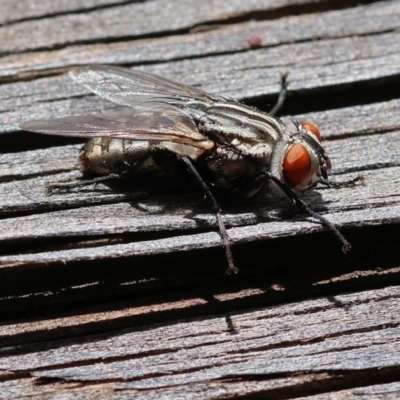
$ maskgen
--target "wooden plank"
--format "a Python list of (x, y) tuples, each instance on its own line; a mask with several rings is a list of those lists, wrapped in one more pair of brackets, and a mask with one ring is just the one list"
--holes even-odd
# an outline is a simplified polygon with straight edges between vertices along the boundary
[[(20, 269), (16, 275), (19, 279), (16, 286), (11, 273), (2, 270), (3, 294), (0, 305), (3, 317), (13, 307), (10, 318), (16, 318), (17, 312), (25, 310), (26, 317), (8, 321), (2, 325), (0, 340), (3, 349), (1, 354), (18, 354), (26, 352), (21, 346), (25, 344), (31, 350), (41, 351), (40, 342), (65, 338), (72, 339), (87, 335), (159, 323), (163, 325), (189, 318), (200, 317), (218, 312), (229, 316), (232, 310), (248, 310), (258, 306), (269, 307), (293, 301), (299, 302), (322, 295), (331, 301), (337, 293), (398, 284), (399, 267), (393, 268), (397, 253), (395, 241), (391, 235), (396, 231), (385, 229), (380, 236), (356, 235), (360, 248), (349, 258), (330, 251), (326, 241), (313, 239), (314, 251), (301, 251), (298, 243), (288, 242), (254, 246), (242, 257), (245, 261), (238, 280), (226, 279), (223, 262), (216, 263), (214, 258), (196, 264), (193, 257), (162, 260), (160, 269), (153, 268), (154, 258), (136, 262), (108, 264), (108, 271), (98, 263), (88, 270), (87, 265), (66, 265), (61, 268), (32, 268)], [(107, 298), (115, 299), (116, 293), (124, 300), (104, 303)], [(293, 256), (287, 256), (288, 248), (297, 250)], [(260, 257), (264, 260), (256, 269), (253, 264), (260, 263), (256, 257)], [(375, 259), (379, 259), (380, 270), (376, 269)], [(93, 298), (95, 303), (88, 303), (88, 298)], [(304, 240), (302, 246), (310, 246)], [(187, 260), (192, 262), (187, 269)], [(235, 255), (240, 255), (236, 248)]]
[[(321, 129), (324, 138), (329, 140), (323, 144), (329, 148), (329, 152), (339, 154), (343, 151), (346, 151), (342, 141), (336, 139), (341, 139), (348, 136), (352, 137), (356, 137), (367, 146), (367, 143), (360, 136), (384, 133), (396, 130), (400, 127), (400, 114), (398, 109), (400, 105), (400, 99), (396, 99), (389, 101), (385, 101), (362, 105), (332, 109), (325, 111), (294, 115), (293, 117), (301, 121), (315, 121)], [(342, 162), (347, 160), (348, 154), (339, 161)], [(367, 151), (375, 151), (369, 147)], [(335, 170), (339, 165), (334, 165)], [(342, 149), (337, 148), (342, 146)]]
[[(78, 261), (91, 261), (99, 259), (106, 259), (161, 254), (203, 249), (221, 246), (221, 239), (217, 232), (188, 235), (182, 236), (178, 235), (165, 239), (158, 239), (111, 245), (82, 248), (81, 247), (63, 250), (46, 251), (32, 254), (8, 255), (0, 257), (0, 264), (1, 268), (14, 267), (20, 265), (36, 265), (56, 263), (57, 264)], [(304, 222), (291, 221), (278, 223), (260, 223), (254, 226), (232, 228), (227, 231), (233, 245), (258, 240), (269, 240), (278, 238), (315, 233), (327, 229), (311, 222)], [(330, 215), (330, 221), (340, 228), (348, 226), (366, 226), (381, 225), (382, 221), (394, 223), (400, 223), (399, 215), (400, 207), (382, 208), (377, 209), (351, 212), (344, 212), (339, 215)], [(157, 224), (170, 227), (161, 220)], [(178, 225), (171, 228), (177, 229), (182, 226)]]
[[(295, 348), (302, 350), (310, 346), (335, 347), (335, 340), (342, 335), (350, 342), (359, 336), (365, 339), (360, 339), (359, 344), (365, 340), (364, 347), (379, 343), (379, 335), (396, 335), (399, 328), (399, 316), (396, 311), (399, 304), (400, 287), (386, 287), (380, 290), (341, 295), (337, 295), (334, 299), (322, 298), (252, 310), (231, 313), (233, 336), (228, 327), (225, 315), (215, 316), (211, 315), (207, 318), (198, 318), (188, 321), (178, 321), (174, 324), (162, 326), (148, 326), (140, 330), (124, 331), (112, 337), (102, 336), (92, 338), (84, 348), (81, 344), (70, 344), (68, 340), (64, 341), (56, 348), (46, 349), (46, 344), (35, 344), (36, 352), (8, 356), (0, 359), (0, 368), (18, 371), (35, 370), (51, 366), (78, 363), (85, 360), (104, 360), (125, 355), (133, 358), (152, 352), (158, 353), (150, 364), (156, 363), (158, 357), (163, 358), (184, 349), (179, 356), (189, 355), (191, 351), (196, 352), (201, 345), (209, 349), (209, 359), (200, 356), (199, 362), (206, 364), (212, 363), (214, 351), (220, 351), (230, 358), (228, 349), (237, 349), (233, 352), (246, 350), (258, 357), (257, 351), (268, 350), (273, 354), (277, 347), (283, 347), (287, 344), (287, 356), (291, 353), (295, 356)], [(139, 370), (134, 369), (122, 372), (131, 375), (140, 375)], [(382, 343), (387, 342), (386, 338), (382, 336)], [(297, 326), (302, 326), (302, 330), (296, 330)], [(305, 315), (309, 316), (309, 320), (304, 320)], [(363, 322), (363, 330), (359, 328)], [(392, 343), (397, 344), (397, 338)]]
[[(67, 45), (71, 43), (87, 43), (105, 40), (148, 36), (152, 36), (185, 30), (201, 24), (218, 23), (228, 21), (233, 18), (242, 17), (249, 13), (255, 14), (261, 12), (272, 11), (294, 5), (298, 6), (299, 2), (295, 0), (260, 0), (244, 3), (238, 0), (223, 2), (212, 0), (207, 7), (198, 7), (198, 2), (194, 0), (181, 0), (177, 1), (165, 0), (156, 0), (152, 1), (126, 3), (122, 2), (120, 6), (80, 13), (75, 13), (28, 21), (16, 22), (0, 29), (0, 55), (40, 49), (49, 49)], [(300, 5), (306, 5), (314, 2), (305, 0), (300, 2)], [(23, 33), (31, 32), (29, 39)], [(323, 3), (328, 0), (320, 0), (316, 3)], [(175, 16), (166, 19), (165, 15)], [(6, 39), (13, 37), (12, 41)], [(98, 21), (102, 21), (101, 26)]]
[[(144, 200), (137, 205), (146, 212), (138, 212), (136, 208), (125, 208), (126, 221), (117, 217), (103, 213), (103, 209), (85, 209), (78, 212), (60, 213), (37, 218), (20, 218), (4, 222), (9, 232), (4, 234), (3, 240), (11, 239), (77, 235), (107, 234), (142, 231), (194, 229), (199, 226), (215, 225), (214, 216), (195, 212), (191, 220), (186, 217), (190, 211), (197, 208), (192, 195), (192, 203), (183, 199), (181, 210), (175, 198), (162, 198), (147, 206)], [(365, 226), (377, 224), (383, 219), (388, 223), (398, 223), (399, 204), (395, 201), (398, 196), (399, 168), (391, 168), (386, 170), (372, 171), (365, 173), (368, 184), (341, 190), (339, 197), (334, 189), (324, 191), (323, 196), (314, 193), (307, 196), (316, 211), (322, 208), (332, 211), (328, 218), (340, 226)], [(73, 249), (40, 254), (14, 255), (0, 257), (0, 264), (56, 262), (60, 261), (85, 260), (107, 257), (116, 257), (189, 250), (195, 248), (220, 246), (220, 238), (216, 232), (184, 237), (180, 236), (157, 240), (151, 244), (147, 241), (127, 244), (83, 249)], [(273, 210), (285, 209), (279, 203), (283, 201), (279, 198), (271, 201), (266, 208), (267, 214), (262, 213), (256, 226), (232, 228), (229, 233), (233, 243), (259, 239), (270, 239), (278, 237), (309, 233), (327, 229), (318, 224), (306, 221), (299, 221), (296, 217), (287, 221), (261, 222)], [(251, 207), (244, 208), (240, 214), (229, 215), (229, 208), (226, 213), (227, 225), (237, 225), (247, 221), (256, 222), (260, 209), (258, 205), (255, 215)], [(106, 202), (108, 197), (104, 196), (97, 199), (89, 198), (88, 202)], [(26, 195), (21, 192), (21, 209), (30, 195)], [(65, 200), (53, 202), (54, 206), (66, 206)], [(10, 196), (11, 207), (19, 200)], [(113, 197), (112, 202), (123, 198), (124, 194)], [(168, 215), (166, 211), (175, 205), (173, 214)], [(117, 209), (110, 207), (110, 214)], [(59, 225), (59, 221), (65, 221), (65, 225)], [(43, 221), (48, 222), (43, 230)], [(25, 232), (21, 232), (21, 223)], [(394, 199), (388, 203), (390, 197)]]
[[(45, 383), (45, 392), (43, 388), (43, 383), (35, 386), (36, 379), (15, 380), (3, 383), (3, 393), (11, 394), (14, 398), (23, 397), (37, 398), (46, 400), (52, 399), (56, 396), (60, 396), (64, 399), (72, 400), (81, 399), (96, 399), (100, 397), (114, 399), (125, 399), (136, 396), (147, 399), (178, 399), (183, 398), (183, 393), (190, 395), (190, 399), (222, 399), (226, 396), (245, 396), (249, 393), (254, 396), (262, 396), (267, 392), (270, 399), (278, 399), (296, 392), (301, 395), (300, 388), (306, 386), (305, 381), (311, 379), (322, 387), (326, 382), (326, 374), (309, 374), (308, 377), (288, 378), (275, 379), (274, 382), (262, 381), (229, 382), (229, 384), (208, 383), (187, 385), (184, 390), (179, 386), (175, 388), (166, 388), (142, 391), (114, 390), (110, 384), (95, 384), (77, 388), (78, 384), (72, 383), (68, 384), (60, 383)], [(373, 385), (345, 390), (335, 391), (303, 397), (297, 399), (318, 400), (338, 400), (343, 398), (360, 400), (365, 398), (397, 400), (399, 393), (399, 383), (395, 382), (390, 384)], [(313, 391), (318, 393), (318, 388), (314, 388), (313, 384), (309, 384)]]
[[(393, 355), (399, 351), (399, 318), (398, 313), (400, 288), (396, 286), (379, 290), (369, 291), (318, 299), (242, 312), (231, 312), (227, 315), (213, 315), (161, 326), (149, 326), (140, 330), (126, 330), (112, 336), (96, 336), (79, 339), (74, 342), (61, 341), (55, 346), (45, 343), (36, 345), (36, 351), (23, 352), (24, 344), (18, 354), (0, 358), (0, 367), (10, 372), (21, 373), (41, 379), (56, 379), (64, 382), (99, 383), (106, 382), (116, 391), (124, 390), (131, 395), (140, 394), (142, 398), (153, 398), (158, 392), (158, 388), (167, 393), (166, 398), (172, 398), (183, 390), (185, 394), (197, 393), (197, 398), (204, 398), (250, 394), (256, 394), (279, 399), (294, 389), (300, 395), (305, 392), (333, 389), (354, 379), (352, 388), (368, 376), (370, 384), (376, 383), (380, 376), (371, 377), (370, 368), (375, 366), (389, 374), (398, 374), (398, 361)], [(207, 391), (201, 390), (202, 385), (211, 387)], [(299, 372), (296, 377), (292, 376), (293, 371)]]
[[(126, 204), (105, 206), (10, 219), (3, 221), (4, 231), (0, 238), (4, 240), (76, 236), (148, 231), (194, 229), (200, 225), (204, 227), (215, 224), (213, 215), (204, 215), (204, 207), (197, 212), (199, 205), (194, 193), (181, 197), (179, 204), (174, 197), (163, 196), (144, 200), (152, 189), (143, 186), (129, 192), (119, 193), (114, 191), (86, 190), (69, 194), (46, 196), (43, 190), (47, 182), (55, 182), (71, 175), (52, 175), (15, 182), (3, 183), (0, 187), (0, 204), (3, 213), (38, 209), (63, 208), (130, 199), (141, 198), (139, 208)], [(396, 131), (380, 135), (370, 134), (382, 131), (390, 131), (399, 125), (397, 109), (399, 104), (397, 100), (391, 102), (300, 116), (306, 120), (321, 120), (322, 128), (326, 125), (328, 138), (338, 135), (365, 135), (326, 142), (326, 146), (334, 165), (339, 166), (335, 173), (342, 175), (339, 179), (349, 179), (355, 177), (354, 171), (363, 171), (367, 184), (345, 190), (323, 189), (320, 196), (316, 193), (305, 196), (316, 209), (323, 208), (335, 213), (340, 209), (342, 216), (332, 215), (338, 224), (363, 226), (375, 224), (384, 218), (387, 223), (398, 223), (396, 198), (398, 177), (398, 164), (399, 155), (392, 143), (400, 143), (400, 132)], [(271, 238), (321, 230), (321, 226), (305, 221), (285, 221), (262, 223), (267, 215), (275, 210), (287, 210), (291, 206), (280, 197), (269, 196), (258, 202), (254, 213), (254, 204), (234, 204), (234, 214), (226, 210), (226, 223), (231, 226), (260, 223), (259, 227), (232, 229), (231, 238), (238, 243), (255, 238)], [(142, 254), (142, 246), (151, 253), (147, 242), (141, 243), (107, 246), (103, 248), (71, 250), (49, 254), (3, 257), (0, 261), (5, 265), (21, 262), (56, 262), (60, 259), (67, 260), (92, 260), (95, 252), (97, 257)], [(14, 167), (16, 176), (21, 176), (22, 170), (38, 172), (44, 163), (44, 171), (50, 171), (53, 164), (49, 159), (55, 159), (54, 174), (62, 166), (73, 168), (78, 146), (70, 146), (35, 152), (29, 152), (10, 156), (18, 167)], [(201, 243), (208, 246), (219, 246), (219, 239), (215, 232), (192, 237), (163, 239), (154, 243), (153, 251), (176, 251), (180, 249), (191, 249), (193, 245)], [(36, 157), (36, 169), (32, 169), (31, 160)], [(379, 119), (375, 116), (389, 114), (388, 118)], [(167, 211), (173, 205), (174, 212), (171, 216)], [(389, 168), (376, 171), (377, 166)], [(72, 177), (80, 176), (78, 172), (74, 171)], [(5, 172), (5, 176), (13, 176), (11, 172)], [(380, 199), (375, 195), (379, 189)], [(192, 218), (186, 216), (194, 211)], [(255, 232), (246, 239), (251, 230)], [(393, 199), (389, 204), (388, 197)]]
[(250, 243), (245, 246), (235, 246), (233, 250), (237, 264), (240, 268), (238, 279), (227, 279), (225, 274), (226, 264), (222, 251), (218, 249), (213, 252), (205, 250), (182, 254), (174, 253), (167, 257), (139, 257), (134, 260), (119, 258), (113, 264), (110, 260), (82, 263), (59, 264), (0, 269), (2, 285), (2, 296), (0, 300), (1, 317), (9, 321), (0, 328), (0, 344), (8, 347), (28, 343), (31, 348), (36, 341), (66, 338), (155, 323), (170, 323), (177, 320), (220, 312), (229, 313), (233, 310), (239, 310), (303, 300), (318, 296), (333, 296), (339, 293), (399, 284), (397, 229), (382, 226), (379, 230), (347, 232), (354, 247), (350, 255), (343, 255), (331, 236), (312, 235), (309, 239), (298, 238)]
[(58, 0), (51, 2), (37, 2), (33, 3), (29, 0), (22, 0), (17, 3), (12, 0), (3, 0), (0, 5), (0, 25), (8, 24), (23, 20), (46, 17), (73, 12), (80, 12), (91, 9), (100, 8), (107, 6), (120, 5), (126, 2), (122, 0), (87, 0), (83, 1), (79, 0)]
[(82, 145), (73, 145), (69, 146), (64, 146), (57, 148), (49, 148), (19, 153), (7, 153), (2, 155), (0, 162), (0, 176), (2, 181), (22, 179), (38, 175), (53, 174), (59, 172), (65, 172), (80, 168), (78, 161), (78, 157), (79, 151)]
[[(200, 8), (195, 0), (114, 1), (110, 0), (68, 1), (12, 4), (6, 0), (0, 6), (0, 52), (0, 134), (0, 198), (0, 285), (0, 398), (143, 398), (198, 399), (221, 398), (396, 398), (399, 392), (399, 254), (398, 250), (400, 149), (399, 92), (399, 4), (395, 1), (346, 2), (291, 0), (212, 2)], [(267, 110), (278, 92), (281, 72), (290, 71), (290, 92), (285, 112), (316, 123), (322, 129), (334, 166), (333, 179), (343, 181), (364, 174), (365, 184), (345, 189), (322, 188), (305, 196), (315, 209), (343, 227), (354, 248), (346, 257), (332, 235), (299, 214), (287, 200), (268, 195), (247, 204), (221, 199), (240, 275), (231, 279), (224, 275), (226, 264), (212, 213), (199, 199), (197, 189), (161, 180), (159, 186), (138, 179), (133, 189), (123, 185), (102, 185), (46, 197), (45, 184), (80, 178), (77, 160), (80, 144), (61, 145), (54, 138), (18, 132), (18, 121), (89, 112), (113, 106), (89, 94), (59, 73), (88, 61), (134, 66), (208, 90), (234, 96)], [(261, 37), (260, 49), (249, 45), (250, 36)]]
[(346, 390), (338, 391), (334, 393), (325, 393), (322, 395), (316, 395), (299, 398), (301, 400), (323, 400), (321, 399), (333, 400), (345, 398), (348, 399), (363, 399), (367, 398), (382, 399), (389, 399), (394, 400), (400, 397), (400, 382), (393, 382), (386, 384), (374, 385)]
[[(290, 70), (290, 90), (292, 94), (304, 94), (305, 90), (315, 92), (334, 87), (336, 91), (356, 82), (372, 84), (378, 80), (396, 79), (400, 72), (398, 51), (400, 40), (399, 32), (387, 34), (355, 38), (347, 38), (280, 46), (269, 49), (262, 49), (252, 52), (254, 58), (250, 58), (246, 53), (242, 53), (147, 66), (146, 71), (173, 78), (189, 84), (201, 85), (206, 91), (219, 93), (230, 96), (249, 99), (278, 93), (280, 86), (280, 76), (282, 72)], [(17, 131), (19, 122), (34, 118), (48, 118), (68, 114), (84, 113), (110, 107), (110, 105), (96, 98), (77, 98), (88, 92), (74, 83), (66, 76), (40, 79), (34, 81), (3, 85), (0, 120), (3, 132)], [(255, 65), (270, 65), (272, 60), (280, 60), (271, 67), (255, 68)], [(335, 47), (335, 63), (333, 64), (331, 46)], [(228, 65), (231, 67), (229, 77), (225, 72)]]
[[(2, 57), (2, 62), (0, 66), (0, 81), (16, 80), (20, 77), (27, 79), (37, 76), (49, 74), (56, 69), (82, 64), (95, 63), (114, 63), (136, 65), (173, 61), (185, 58), (196, 58), (229, 53), (249, 51), (248, 39), (253, 36), (258, 36), (261, 40), (261, 47), (275, 47), (280, 45), (325, 39), (333, 39), (361, 35), (381, 34), (399, 28), (399, 15), (400, 5), (395, 1), (385, 1), (352, 8), (312, 14), (295, 16), (289, 15), (277, 20), (255, 21), (233, 24), (222, 25), (216, 30), (195, 34), (191, 33), (152, 39), (134, 40), (129, 40), (110, 43), (99, 43), (84, 45), (71, 45), (60, 50), (27, 52), (21, 54)], [(278, 61), (271, 58), (270, 64), (274, 64)]]

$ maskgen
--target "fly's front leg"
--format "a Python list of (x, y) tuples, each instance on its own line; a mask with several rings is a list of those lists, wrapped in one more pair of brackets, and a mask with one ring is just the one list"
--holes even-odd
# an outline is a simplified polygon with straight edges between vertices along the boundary
[(324, 185), (329, 188), (337, 188), (335, 189), (343, 188), (356, 187), (354, 186), (363, 185), (365, 182), (365, 176), (360, 175), (350, 180), (342, 182), (334, 182), (326, 180), (318, 180), (317, 183)]
[(190, 173), (194, 177), (208, 199), (210, 200), (218, 222), (219, 230), (223, 245), (225, 249), (226, 256), (228, 263), (228, 268), (225, 272), (229, 275), (238, 273), (238, 268), (234, 266), (232, 253), (230, 244), (230, 240), (225, 227), (222, 217), (222, 211), (219, 206), (209, 188), (205, 182), (202, 178), (193, 164), (191, 159), (187, 156), (183, 156), (181, 159), (186, 165)]
[(307, 213), (311, 216), (318, 220), (336, 235), (343, 245), (341, 250), (345, 253), (351, 250), (351, 245), (333, 224), (328, 220), (316, 212), (311, 209), (307, 203), (303, 200), (291, 189), (284, 183), (283, 183), (277, 178), (269, 172), (266, 171), (261, 174), (254, 179), (257, 180), (261, 180), (266, 178), (272, 181), (293, 201), (300, 210)]

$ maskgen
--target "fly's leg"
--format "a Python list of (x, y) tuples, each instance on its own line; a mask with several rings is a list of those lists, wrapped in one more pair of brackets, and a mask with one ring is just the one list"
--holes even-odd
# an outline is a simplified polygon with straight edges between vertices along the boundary
[(358, 176), (350, 180), (343, 182), (335, 182), (323, 180), (318, 180), (318, 183), (324, 185), (329, 188), (345, 188), (354, 187), (358, 185), (363, 185), (365, 182), (365, 177), (363, 176)]
[(222, 211), (219, 206), (209, 188), (205, 182), (202, 178), (197, 170), (188, 156), (183, 156), (181, 159), (185, 164), (191, 174), (196, 180), (200, 186), (204, 193), (207, 198), (211, 201), (213, 210), (215, 213), (217, 220), (220, 234), (225, 251), (228, 264), (228, 268), (225, 272), (229, 275), (238, 273), (238, 268), (234, 266), (232, 253), (230, 244), (230, 240), (225, 227), (222, 217)]
[(106, 182), (117, 179), (120, 180), (130, 176), (137, 167), (135, 163), (134, 165), (130, 166), (130, 169), (120, 173), (110, 173), (104, 176), (90, 177), (83, 181), (78, 181), (47, 185), (46, 190), (46, 194), (50, 196), (56, 192), (61, 192), (66, 191), (67, 193), (70, 189), (79, 188), (91, 185)]
[[(113, 167), (114, 171), (103, 176), (91, 177), (84, 181), (70, 182), (55, 184), (48, 185), (46, 188), (46, 194), (50, 196), (56, 192), (67, 191), (71, 189), (78, 188), (91, 185), (106, 182), (117, 179), (122, 180), (130, 177), (140, 166), (144, 162), (148, 156), (147, 154), (141, 156), (138, 160), (131, 164), (125, 162), (121, 162), (122, 165), (121, 168)], [(105, 160), (103, 162), (106, 167)]]
[(287, 92), (287, 87), (288, 85), (287, 80), (289, 73), (290, 72), (286, 72), (281, 75), (281, 86), (278, 99), (274, 107), (270, 110), (269, 114), (271, 115), (275, 115), (279, 112), (283, 105), (286, 98)]
[(316, 212), (312, 210), (306, 202), (299, 198), (299, 196), (285, 184), (283, 183), (269, 172), (265, 171), (257, 177), (255, 178), (256, 180), (268, 178), (272, 181), (292, 200), (302, 212), (306, 212), (313, 217), (318, 220), (336, 235), (343, 245), (341, 250), (345, 253), (351, 250), (351, 245), (333, 224), (328, 220)]
[(101, 176), (85, 180), (86, 181), (70, 182), (63, 183), (57, 184), (51, 184), (46, 187), (46, 194), (49, 196), (57, 192), (63, 191), (67, 191), (71, 189), (78, 188), (91, 185), (122, 178), (119, 174), (110, 174), (105, 176)]

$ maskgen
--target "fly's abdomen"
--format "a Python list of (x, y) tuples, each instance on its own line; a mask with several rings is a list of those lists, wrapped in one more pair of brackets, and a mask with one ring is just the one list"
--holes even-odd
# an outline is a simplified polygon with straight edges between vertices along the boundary
[(112, 139), (103, 137), (90, 139), (81, 151), (80, 158), (85, 175), (107, 175), (111, 173), (122, 173), (128, 171), (148, 159), (154, 146), (147, 141), (136, 141)]

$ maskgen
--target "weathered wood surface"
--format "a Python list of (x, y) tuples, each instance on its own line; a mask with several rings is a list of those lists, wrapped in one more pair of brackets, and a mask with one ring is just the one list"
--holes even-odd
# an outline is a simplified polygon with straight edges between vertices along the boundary
[[(110, 0), (60, 1), (3, 1), (0, 5), (0, 191), (0, 398), (188, 398), (199, 399), (240, 397), (257, 398), (399, 398), (400, 390), (399, 308), (400, 304), (400, 35), (400, 4), (396, 1), (331, 1), (283, 0), (207, 2), (201, 8), (197, 0), (114, 1)], [(212, 214), (195, 187), (168, 181), (102, 184), (46, 197), (44, 189), (48, 184), (79, 179), (77, 156), (81, 144), (62, 139), (19, 132), (19, 121), (93, 111), (111, 106), (73, 83), (62, 73), (74, 66), (91, 62), (116, 64), (137, 67), (215, 92), (231, 95), (267, 110), (278, 92), (280, 73), (290, 71), (290, 94), (283, 112), (319, 125), (334, 166), (331, 179), (340, 182), (362, 175), (365, 182), (346, 189), (320, 188), (303, 196), (314, 208), (342, 228), (354, 247), (349, 255), (343, 255), (335, 237), (317, 223), (300, 215), (284, 197), (269, 193), (247, 203), (220, 198), (240, 275), (229, 278), (224, 275), (226, 265)], [(260, 36), (263, 46), (251, 49), (248, 40), (252, 36)]]
[[(340, 376), (345, 380), (359, 380), (363, 374), (367, 374), (366, 367), (376, 370), (377, 376), (371, 376), (370, 385), (380, 381), (381, 368), (394, 378), (399, 372), (398, 359), (392, 355), (399, 353), (399, 321), (398, 304), (399, 288), (389, 288), (376, 291), (336, 296), (332, 299), (319, 299), (247, 312), (233, 312), (226, 316), (212, 316), (194, 321), (154, 327), (150, 330), (121, 332), (117, 335), (93, 337), (85, 345), (63, 341), (57, 342), (57, 348), (46, 349), (42, 344), (19, 347), (18, 353), (22, 353), (27, 346), (29, 354), (12, 355), (0, 361), (0, 367), (22, 375), (27, 372), (40, 380), (55, 378), (66, 382), (59, 385), (59, 390), (66, 393), (66, 398), (74, 395), (75, 390), (68, 394), (68, 382), (104, 385), (106, 390), (114, 389), (116, 398), (125, 397), (126, 390), (132, 396), (176, 398), (184, 395), (188, 398), (218, 397), (224, 395), (263, 395), (275, 398), (285, 398), (295, 389), (299, 397), (304, 393), (301, 386), (317, 392), (325, 386), (325, 391), (335, 387)], [(9, 387), (17, 393), (25, 390), (11, 382)], [(86, 396), (100, 389), (95, 386), (85, 390)], [(183, 390), (183, 385), (187, 385), (187, 390)]]

